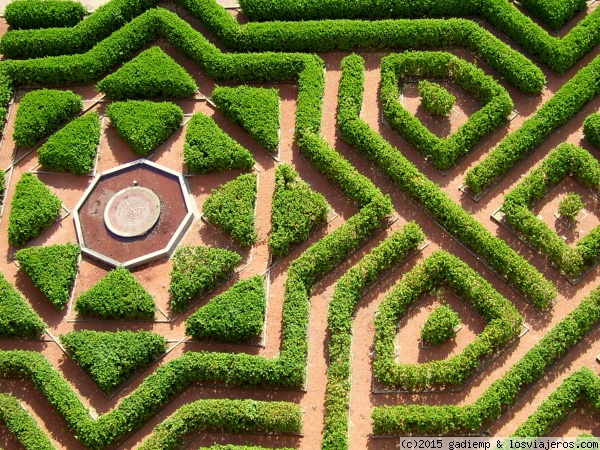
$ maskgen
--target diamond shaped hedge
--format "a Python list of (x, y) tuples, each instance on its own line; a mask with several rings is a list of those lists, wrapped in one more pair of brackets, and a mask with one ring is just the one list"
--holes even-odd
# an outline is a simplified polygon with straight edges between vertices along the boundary
[(595, 264), (600, 256), (600, 226), (594, 228), (591, 232), (578, 242), (576, 248), (571, 247), (541, 219), (531, 212), (535, 204), (550, 193), (552, 189), (568, 176), (573, 176), (595, 192), (600, 191), (600, 163), (586, 149), (565, 143), (548, 154), (539, 167), (535, 169), (505, 196), (502, 209), (509, 224), (530, 244), (541, 251), (567, 275), (573, 277), (580, 276), (586, 269)]
[[(391, 387), (409, 390), (421, 390), (462, 384), (477, 369), (483, 358), (496, 352), (519, 334), (523, 319), (512, 303), (501, 295), (476, 272), (458, 258), (444, 251), (435, 251), (424, 261), (409, 272), (393, 289), (380, 305), (375, 321), (375, 356), (373, 367), (375, 378), (380, 382)], [(445, 285), (464, 301), (469, 303), (474, 309), (488, 323), (480, 335), (460, 353), (447, 359), (418, 364), (397, 363), (395, 356), (395, 345), (398, 323), (410, 308), (441, 285)]]

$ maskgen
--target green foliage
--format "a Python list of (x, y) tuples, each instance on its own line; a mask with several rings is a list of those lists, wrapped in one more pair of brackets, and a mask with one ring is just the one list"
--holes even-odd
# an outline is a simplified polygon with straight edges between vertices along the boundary
[(379, 165), (387, 176), (408, 196), (419, 202), (427, 213), (468, 248), (480, 256), (497, 272), (505, 275), (510, 283), (530, 300), (537, 308), (547, 308), (557, 295), (556, 288), (531, 265), (514, 251), (502, 240), (493, 235), (458, 204), (451, 200), (445, 192), (435, 183), (431, 181), (403, 156), (401, 152), (392, 146), (359, 117), (362, 102), (364, 78), (364, 60), (355, 54), (343, 59), (343, 72), (339, 90), (339, 112), (338, 117), (342, 138), (362, 154)]
[(200, 297), (223, 282), (233, 274), (234, 269), (242, 260), (241, 256), (237, 253), (223, 249), (198, 246), (184, 246), (178, 248), (173, 255), (173, 264), (170, 276), (170, 283), (169, 292), (171, 296), (171, 308), (177, 312), (184, 312), (189, 306), (191, 300)]
[(146, 367), (153, 362), (166, 351), (166, 339), (159, 335), (146, 331), (136, 331), (101, 332), (86, 330), (76, 331), (60, 336), (60, 340), (71, 356), (93, 379), (103, 392), (109, 393), (130, 377), (136, 371)]
[(9, 243), (16, 246), (24, 244), (28, 241), (38, 236), (44, 229), (48, 227), (59, 217), (61, 209), (61, 202), (59, 198), (48, 189), (44, 183), (39, 180), (31, 173), (24, 173), (15, 188), (15, 192), (12, 199), (9, 218), (8, 235)]
[(274, 257), (282, 257), (289, 253), (291, 246), (305, 241), (314, 227), (326, 221), (328, 210), (328, 205), (324, 197), (310, 188), (308, 184), (301, 180), (292, 167), (286, 164), (282, 164), (277, 167), (275, 175), (275, 188), (273, 198), (271, 217), (272, 234), (269, 240), (269, 247)]
[(588, 116), (585, 120), (583, 124), (583, 131), (586, 139), (597, 148), (600, 148), (600, 113), (596, 113)]
[(12, 30), (68, 27), (72, 27), (81, 21), (87, 12), (80, 2), (68, 0), (18, 0), (12, 2), (7, 5), (4, 12), (4, 16)]
[(141, 98), (170, 97), (179, 98), (186, 98), (191, 96), (198, 90), (193, 78), (159, 47), (153, 47), (144, 51), (113, 73), (109, 75), (97, 84), (97, 89), (112, 98), (117, 100)]
[(175, 104), (168, 102), (133, 101), (115, 102), (108, 106), (106, 113), (119, 135), (138, 155), (145, 156), (161, 144), (182, 125), (183, 118), (183, 110)]
[(581, 196), (577, 194), (573, 193), (569, 193), (564, 199), (560, 201), (558, 209), (559, 214), (564, 218), (568, 220), (573, 220), (585, 206)]
[[(455, 165), (458, 158), (466, 154), (488, 133), (499, 127), (512, 111), (513, 103), (507, 91), (492, 78), (475, 66), (449, 53), (441, 52), (406, 52), (387, 56), (382, 60), (381, 67), (382, 84), (381, 93), (384, 114), (391, 127), (402, 135), (421, 153), (428, 157), (438, 169), (448, 169)], [(398, 85), (404, 78), (420, 76), (451, 79), (466, 91), (474, 95), (483, 106), (468, 118), (467, 122), (448, 138), (440, 138), (430, 131), (398, 101), (400, 94)], [(425, 93), (443, 103), (451, 109), (454, 97), (440, 86), (422, 80), (419, 84), (419, 92), (423, 95), (421, 85), (426, 86)], [(433, 105), (441, 116), (446, 114), (440, 106)], [(423, 103), (427, 110), (427, 99), (423, 97)]]
[(422, 103), (421, 103), (426, 110), (431, 113), (442, 117), (447, 116), (451, 111), (456, 101), (456, 97), (441, 86), (439, 84), (430, 82), (426, 80), (421, 80), (418, 85), (418, 90)]
[(0, 171), (0, 202), (3, 202), (6, 186), (5, 172), (1, 170)]
[(214, 189), (203, 205), (203, 212), (207, 219), (243, 246), (248, 248), (256, 241), (257, 237), (255, 226), (255, 204), (257, 192), (257, 174), (252, 173), (241, 175), (235, 179), (223, 185), (218, 189)]
[(234, 286), (211, 300), (204, 306), (190, 316), (186, 322), (186, 335), (191, 336), (199, 340), (215, 340), (225, 342), (242, 343), (259, 337), (262, 332), (265, 319), (266, 305), (266, 295), (263, 276), (257, 275), (248, 279), (237, 282)]
[(75, 244), (57, 244), (53, 245), (25, 248), (16, 252), (15, 257), (20, 266), (31, 279), (33, 283), (50, 301), (57, 309), (61, 310), (67, 305), (70, 295), (70, 291), (77, 274), (80, 247)]
[(268, 89), (244, 86), (234, 88), (226, 87), (217, 87), (213, 90), (212, 99), (226, 117), (243, 128), (260, 144), (267, 150), (276, 153), (279, 145), (280, 109), (279, 91), (273, 88)]
[(250, 152), (234, 140), (217, 125), (213, 119), (201, 113), (195, 113), (188, 125), (183, 150), (185, 163), (192, 173), (206, 173), (212, 171), (221, 171), (229, 169), (245, 169), (250, 170), (256, 162)]
[(156, 307), (152, 297), (126, 268), (118, 267), (110, 272), (76, 300), (75, 309), (80, 315), (99, 317), (105, 319), (142, 319), (153, 320)]
[(59, 128), (61, 123), (71, 116), (82, 110), (83, 107), (82, 98), (70, 91), (42, 89), (27, 93), (20, 101), (16, 116), (13, 137), (14, 140), (17, 144), (25, 146), (32, 146), (41, 138), (55, 131)]
[(18, 440), (26, 450), (56, 450), (46, 433), (41, 429), (36, 421), (20, 403), (18, 399), (8, 394), (0, 394), (0, 419), (8, 428), (11, 432), (15, 434)]
[(69, 171), (75, 174), (81, 175), (89, 173), (93, 169), (100, 137), (100, 118), (98, 112), (91, 112), (75, 119), (50, 137), (38, 151), (38, 161), (45, 167), (58, 171)]
[(38, 338), (44, 331), (46, 327), (45, 323), (41, 319), (26, 302), (16, 289), (6, 280), (4, 276), (0, 273), (0, 337), (5, 338)]
[(586, 8), (587, 0), (522, 0), (521, 5), (535, 16), (548, 25), (551, 29), (556, 30), (560, 28), (578, 12)]
[(420, 334), (422, 341), (430, 345), (437, 346), (456, 336), (455, 327), (460, 324), (460, 317), (449, 305), (440, 305), (430, 314), (425, 323), (421, 329)]

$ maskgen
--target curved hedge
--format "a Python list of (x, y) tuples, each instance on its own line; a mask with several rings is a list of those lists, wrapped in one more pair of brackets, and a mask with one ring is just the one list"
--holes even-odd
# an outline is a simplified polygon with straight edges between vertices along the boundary
[(12, 30), (72, 27), (79, 23), (87, 13), (82, 4), (76, 1), (64, 0), (17, 0), (9, 3), (4, 10), (4, 17)]
[(5, 279), (4, 275), (0, 274), (0, 337), (5, 338), (38, 338), (45, 332), (46, 325), (38, 315), (27, 303), (15, 288)]
[(21, 404), (18, 399), (8, 394), (0, 394), (0, 419), (16, 437), (26, 450), (55, 450), (55, 447), (49, 438), (39, 426), (37, 422)]

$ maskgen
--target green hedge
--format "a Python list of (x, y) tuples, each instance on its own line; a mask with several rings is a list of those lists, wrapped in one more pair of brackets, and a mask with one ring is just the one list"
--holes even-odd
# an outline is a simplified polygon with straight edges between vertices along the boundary
[(60, 199), (48, 189), (45, 184), (30, 173), (24, 173), (17, 184), (12, 198), (9, 218), (8, 235), (9, 244), (16, 246), (22, 245), (36, 237), (45, 229), (55, 222), (60, 215), (62, 205)]
[(50, 301), (57, 309), (61, 310), (68, 304), (71, 289), (77, 275), (80, 250), (79, 246), (75, 244), (57, 244), (53, 245), (25, 248), (16, 252), (15, 257), (20, 266), (31, 279), (33, 283)]
[(133, 373), (146, 367), (152, 363), (162, 354), (166, 351), (166, 339), (158, 334), (146, 331), (131, 332), (133, 331), (100, 332), (88, 330), (74, 331), (60, 336), (60, 340), (67, 350), (69, 354), (92, 378), (103, 392), (108, 394), (129, 378)]
[(588, 268), (597, 262), (600, 255), (600, 226), (595, 228), (579, 241), (575, 249), (570, 246), (548, 225), (531, 211), (535, 203), (550, 193), (551, 189), (567, 177), (572, 175), (578, 178), (582, 183), (595, 191), (600, 190), (600, 163), (585, 149), (565, 143), (548, 154), (539, 167), (533, 170), (505, 196), (502, 210), (511, 226), (518, 231), (520, 235), (532, 245), (542, 251), (569, 276), (579, 276)]
[(170, 276), (169, 292), (171, 296), (171, 308), (178, 313), (186, 311), (192, 299), (200, 297), (224, 281), (232, 275), (235, 267), (241, 262), (242, 258), (238, 253), (223, 249), (199, 246), (183, 246), (176, 250), (172, 258), (173, 264)]
[(566, 195), (560, 202), (558, 206), (558, 212), (562, 218), (572, 222), (575, 218), (583, 209), (585, 205), (581, 196), (577, 194), (571, 192)]
[(76, 1), (64, 0), (17, 0), (7, 4), (3, 15), (12, 30), (70, 27), (74, 26), (80, 22), (87, 13), (82, 4)]
[[(455, 165), (457, 159), (470, 151), (486, 134), (499, 127), (509, 115), (514, 105), (507, 91), (493, 79), (475, 66), (449, 53), (439, 52), (406, 52), (387, 56), (382, 60), (381, 67), (382, 84), (381, 89), (383, 112), (391, 127), (401, 134), (423, 154), (432, 160), (438, 169), (448, 169)], [(482, 107), (468, 118), (467, 122), (448, 138), (443, 139), (438, 137), (424, 126), (422, 122), (405, 109), (398, 100), (400, 96), (399, 83), (405, 78), (413, 76), (451, 79), (466, 91), (474, 95), (481, 102)]]
[(427, 344), (437, 346), (441, 345), (447, 341), (447, 340), (456, 336), (455, 328), (460, 324), (460, 317), (449, 305), (440, 305), (429, 315), (420, 332), (420, 339)]
[(15, 288), (0, 274), (0, 337), (5, 338), (38, 338), (45, 331), (46, 325), (38, 315), (33, 310)]
[(262, 146), (267, 150), (276, 153), (279, 145), (280, 111), (279, 91), (273, 88), (268, 89), (246, 86), (234, 87), (217, 87), (213, 90), (211, 98), (226, 117), (243, 128)]
[(186, 322), (186, 334), (198, 340), (214, 340), (224, 342), (242, 343), (258, 338), (262, 333), (265, 320), (266, 306), (266, 295), (263, 276), (257, 275), (248, 279), (239, 281), (228, 290), (212, 299), (205, 305), (191, 315)]
[(177, 98), (185, 98), (193, 96), (197, 89), (194, 79), (178, 64), (159, 47), (153, 47), (144, 51), (113, 73), (109, 75), (98, 83), (96, 88), (110, 97), (117, 100), (141, 98), (172, 97)]
[(180, 127), (183, 121), (183, 111), (179, 106), (168, 102), (133, 101), (111, 103), (106, 110), (106, 114), (117, 131), (120, 138), (127, 142), (134, 152), (141, 156), (145, 156), (164, 142)]
[(275, 174), (275, 187), (273, 196), (271, 216), (271, 235), (269, 239), (269, 247), (272, 255), (277, 258), (282, 257), (289, 253), (292, 245), (304, 242), (309, 236), (314, 227), (326, 221), (329, 208), (326, 200), (320, 193), (313, 191), (307, 183), (301, 180), (295, 170), (289, 164), (282, 164), (277, 167)]
[(418, 201), (427, 213), (468, 248), (483, 258), (495, 270), (503, 275), (538, 308), (547, 308), (557, 294), (555, 287), (547, 280), (531, 265), (521, 257), (502, 240), (493, 235), (458, 204), (454, 202), (442, 191), (438, 185), (419, 172), (417, 168), (404, 157), (400, 151), (392, 146), (359, 117), (362, 102), (364, 78), (364, 61), (357, 54), (344, 58), (342, 67), (343, 71), (339, 92), (339, 113), (338, 117), (342, 138), (362, 154), (379, 165), (387, 176), (395, 182), (406, 195)]
[(583, 131), (586, 139), (597, 148), (600, 148), (600, 113), (596, 113), (588, 116), (585, 120), (583, 124)]
[(14, 141), (19, 145), (28, 146), (32, 146), (41, 138), (55, 131), (60, 127), (61, 123), (83, 109), (82, 97), (70, 91), (66, 91), (50, 89), (40, 89), (28, 93), (20, 100), (16, 116), (13, 134)]
[(437, 83), (433, 83), (426, 80), (423, 80), (418, 83), (418, 90), (422, 106), (430, 113), (442, 117), (448, 116), (452, 109), (456, 101), (456, 97), (447, 90)]
[(41, 429), (36, 421), (20, 403), (18, 399), (8, 394), (0, 394), (0, 419), (16, 437), (26, 450), (56, 450), (46, 433)]
[[(448, 385), (459, 385), (474, 373), (484, 357), (492, 355), (520, 333), (523, 319), (512, 303), (501, 295), (486, 281), (480, 275), (459, 259), (444, 251), (436, 251), (422, 263), (413, 269), (397, 284), (380, 305), (375, 321), (375, 358), (373, 364), (374, 375), (377, 380), (388, 385), (409, 390), (419, 390)], [(477, 312), (486, 321), (486, 327), (462, 352), (446, 359), (414, 364), (396, 363), (396, 341), (398, 323), (410, 307), (442, 284), (446, 284), (456, 294), (474, 307)]]
[(600, 92), (600, 88), (596, 80), (600, 77), (600, 57), (596, 57), (592, 62), (582, 69), (558, 90), (551, 99), (542, 105), (535, 114), (524, 122), (521, 127), (509, 135), (480, 162), (466, 173), (465, 183), (473, 192), (478, 193), (491, 186), (503, 175), (517, 163), (543, 142), (551, 134), (573, 117)]
[(78, 297), (75, 304), (75, 311), (84, 316), (92, 316), (107, 319), (140, 319), (153, 320), (156, 307), (152, 297), (126, 268), (118, 267), (111, 271), (91, 288)]
[(564, 319), (549, 332), (517, 363), (513, 366), (499, 379), (491, 384), (486, 390), (474, 403), (463, 406), (448, 405), (440, 406), (411, 405), (376, 407), (372, 414), (374, 434), (387, 435), (408, 434), (425, 435), (434, 434), (453, 435), (477, 432), (484, 423), (493, 422), (511, 405), (515, 402), (524, 389), (538, 381), (546, 374), (550, 367), (567, 353), (596, 326), (600, 318), (600, 288), (597, 288), (587, 297)]
[(328, 310), (328, 327), (331, 336), (328, 345), (330, 361), (327, 371), (327, 382), (325, 406), (325, 423), (322, 450), (348, 449), (348, 409), (350, 388), (351, 334), (355, 308), (368, 286), (373, 284), (382, 272), (399, 263), (418, 247), (425, 237), (422, 231), (416, 223), (410, 222), (400, 231), (394, 233), (352, 267), (337, 283)]
[(208, 220), (244, 247), (249, 247), (258, 239), (255, 227), (255, 206), (257, 191), (257, 174), (251, 173), (241, 175), (235, 179), (222, 185), (219, 189), (213, 189), (210, 195), (205, 201), (202, 208), (203, 213)]
[(522, 0), (521, 5), (535, 16), (548, 25), (551, 29), (556, 30), (560, 28), (578, 12), (586, 8), (587, 4), (586, 0)]
[(201, 113), (195, 113), (188, 125), (183, 150), (185, 163), (192, 173), (206, 173), (212, 171), (221, 171), (229, 169), (243, 169), (250, 170), (254, 166), (255, 161), (251, 153), (221, 129), (213, 119)]
[(75, 119), (50, 137), (38, 150), (38, 160), (42, 166), (61, 172), (68, 171), (80, 175), (88, 174), (94, 167), (96, 155), (100, 138), (100, 118), (98, 112), (94, 111)]

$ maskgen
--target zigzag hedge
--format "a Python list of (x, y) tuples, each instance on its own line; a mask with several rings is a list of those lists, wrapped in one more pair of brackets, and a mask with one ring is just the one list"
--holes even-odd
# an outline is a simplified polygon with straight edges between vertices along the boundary
[(5, 423), (11, 432), (15, 434), (17, 438), (26, 450), (55, 450), (54, 446), (43, 430), (41, 430), (35, 419), (24, 409), (16, 398), (8, 394), (0, 394), (0, 421)]

